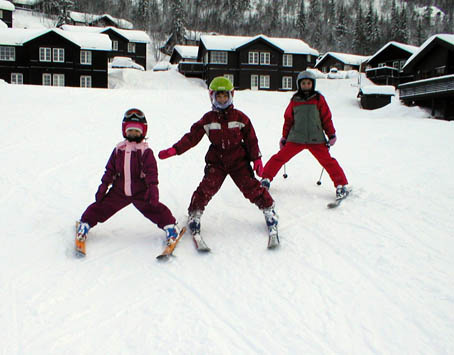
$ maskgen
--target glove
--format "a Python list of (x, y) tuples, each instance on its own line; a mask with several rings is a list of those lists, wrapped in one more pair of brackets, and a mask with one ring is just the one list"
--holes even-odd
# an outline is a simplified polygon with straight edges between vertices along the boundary
[(253, 162), (254, 166), (254, 170), (259, 177), (261, 177), (263, 172), (263, 164), (261, 158), (257, 159)]
[(100, 184), (102, 185), (99, 185), (98, 189), (95, 195), (95, 200), (96, 202), (100, 202), (105, 196), (108, 189), (108, 185), (104, 183)]
[(146, 201), (153, 207), (157, 207), (159, 203), (159, 193), (158, 186), (154, 184), (153, 184), (149, 186), (145, 194), (145, 201)]
[(336, 143), (337, 139), (336, 135), (333, 135), (329, 137), (329, 141), (328, 142), (329, 146), (333, 146)]
[(158, 157), (161, 159), (165, 159), (169, 158), (173, 156), (177, 153), (175, 148), (173, 147), (169, 148), (164, 150), (162, 150), (158, 153)]
[(286, 138), (282, 137), (280, 140), (279, 145), (280, 149), (282, 149), (286, 143)]

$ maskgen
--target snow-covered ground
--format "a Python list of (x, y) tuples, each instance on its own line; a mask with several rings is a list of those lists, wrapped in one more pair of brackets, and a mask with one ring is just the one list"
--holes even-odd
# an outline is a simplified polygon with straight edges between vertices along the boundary
[[(173, 145), (210, 106), (205, 85), (197, 79), (186, 79), (173, 70), (166, 72), (118, 70), (110, 74), (110, 90), (0, 85), (1, 118), (0, 123), (0, 170), (2, 242), (0, 250), (0, 354), (394, 354), (454, 354), (454, 178), (454, 123), (430, 119), (422, 109), (403, 107), (395, 96), (389, 106), (371, 112), (358, 108), (356, 79), (337, 80), (319, 79), (316, 87), (324, 93), (333, 112), (338, 140), (332, 151), (346, 172), (354, 192), (338, 209), (328, 210), (325, 205), (334, 198), (334, 188), (326, 174), (320, 187), (316, 185), (322, 168), (306, 150), (287, 164), (288, 179), (283, 179), (281, 171), (270, 187), (280, 216), (281, 247), (273, 252), (266, 249), (267, 239), (263, 214), (245, 199), (229, 178), (208, 206), (202, 220), (203, 234), (213, 253), (198, 255), (189, 235), (185, 235), (169, 263), (158, 263), (154, 257), (162, 250), (164, 233), (130, 206), (90, 231), (87, 258), (78, 260), (72, 256), (74, 222), (92, 201), (108, 158), (115, 144), (121, 140), (122, 112), (133, 106), (145, 111), (149, 124), (149, 143), (155, 152)], [(181, 156), (159, 162), (161, 197), (183, 226), (191, 194), (201, 180), (208, 141), (205, 137), (199, 145)], [(281, 132), (283, 112), (292, 93), (237, 91), (233, 102), (252, 118), (265, 161), (276, 152)]]

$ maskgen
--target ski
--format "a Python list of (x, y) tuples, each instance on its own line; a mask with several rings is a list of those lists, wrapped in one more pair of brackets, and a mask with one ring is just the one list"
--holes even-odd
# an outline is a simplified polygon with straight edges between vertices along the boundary
[(75, 246), (75, 256), (78, 257), (85, 257), (86, 255), (86, 236), (79, 236), (77, 232), (79, 227), (79, 221), (76, 221), (76, 227)]
[(156, 257), (159, 260), (168, 259), (172, 254), (178, 243), (186, 231), (186, 227), (183, 227), (174, 243), (171, 244), (166, 246), (162, 253)]
[(272, 233), (274, 234), (269, 234), (268, 245), (268, 249), (274, 249), (279, 246), (280, 243), (278, 234), (276, 233)]
[(338, 207), (341, 203), (344, 200), (348, 197), (349, 193), (349, 191), (344, 197), (338, 198), (334, 201), (327, 204), (327, 207), (330, 209)]
[(200, 233), (195, 233), (192, 235), (195, 246), (198, 252), (210, 252), (211, 250), (207, 245), (201, 236)]

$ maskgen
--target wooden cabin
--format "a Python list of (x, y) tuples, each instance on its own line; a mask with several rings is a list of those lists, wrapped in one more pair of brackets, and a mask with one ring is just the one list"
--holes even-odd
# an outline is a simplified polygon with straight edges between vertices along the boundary
[(62, 86), (108, 88), (108, 64), (107, 55), (111, 48), (111, 42), (108, 36), (103, 34), (85, 34), (69, 33), (59, 29), (5, 29), (0, 31), (0, 78), (11, 84), (28, 84), (50, 86)]
[(108, 14), (104, 14), (100, 15), (70, 11), (69, 14), (70, 21), (68, 25), (82, 26), (103, 27), (113, 27), (121, 29), (133, 29), (133, 24), (127, 20), (123, 19), (116, 18)]
[(362, 71), (362, 64), (368, 60), (369, 56), (363, 56), (343, 53), (331, 52), (327, 52), (316, 62), (315, 68), (323, 72), (323, 73), (327, 73), (333, 68), (337, 68), (338, 70), (347, 71), (351, 70)]
[(450, 120), (454, 120), (454, 34), (439, 34), (431, 37), (410, 57), (403, 68), (403, 72), (413, 75), (413, 81), (399, 85), (400, 99), (407, 105), (416, 105), (431, 108), (432, 116)]
[(360, 104), (362, 109), (372, 110), (376, 109), (381, 108), (391, 103), (391, 99), (395, 94), (395, 87), (391, 85), (380, 85), (370, 85), (361, 87), (357, 96), (360, 100)]

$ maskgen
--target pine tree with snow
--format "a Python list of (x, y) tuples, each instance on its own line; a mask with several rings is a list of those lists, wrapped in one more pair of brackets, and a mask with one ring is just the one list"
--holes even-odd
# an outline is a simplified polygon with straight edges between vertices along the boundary
[(364, 26), (364, 20), (363, 16), (362, 7), (360, 6), (359, 5), (358, 10), (356, 16), (354, 33), (353, 46), (353, 51), (358, 54), (365, 54), (364, 47), (365, 42), (366, 42)]
[(299, 38), (304, 39), (307, 34), (306, 33), (306, 27), (307, 25), (306, 20), (305, 5), (304, 0), (301, 0), (300, 6), (296, 23), (296, 26), (298, 33)]
[(181, 0), (170, 0), (171, 20), (171, 24), (172, 32), (175, 37), (175, 44), (184, 44), (185, 26), (185, 14), (183, 6)]

